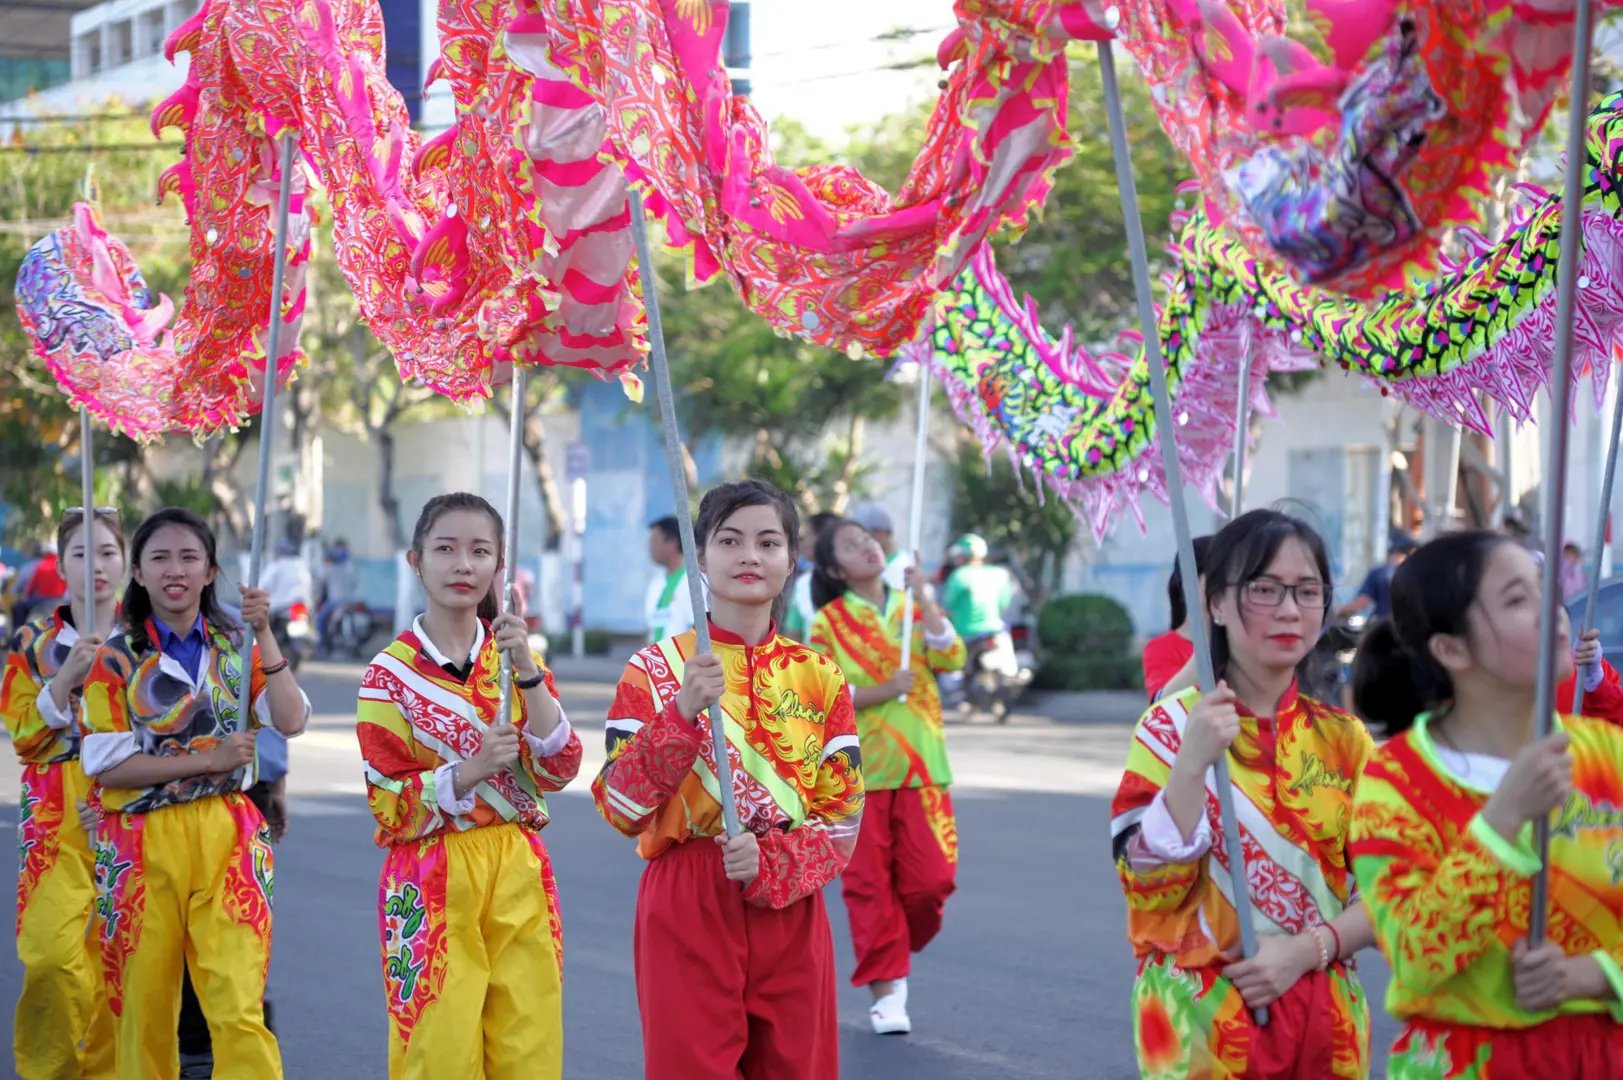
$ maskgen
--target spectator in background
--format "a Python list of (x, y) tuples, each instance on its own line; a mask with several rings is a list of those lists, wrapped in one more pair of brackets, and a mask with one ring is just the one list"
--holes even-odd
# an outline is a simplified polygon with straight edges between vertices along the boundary
[(260, 585), (268, 594), (273, 616), (285, 614), (295, 604), (302, 603), (308, 605), (313, 600), (314, 586), (308, 564), (293, 541), (283, 540), (276, 544), (274, 558), (262, 569)]
[(319, 647), (324, 651), (330, 648), (330, 624), (336, 614), (355, 601), (358, 589), (356, 567), (351, 561), (346, 538), (341, 537), (334, 540), (326, 552), (323, 562), (323, 598), (317, 613), (316, 626)]
[(857, 505), (849, 513), (849, 518), (863, 527), (880, 545), (886, 557), (886, 567), (881, 580), (886, 587), (901, 592), (906, 586), (906, 572), (912, 561), (911, 555), (897, 551), (892, 520), (888, 512), (878, 503), (869, 502)]
[[(1175, 556), (1167, 588), (1171, 617), (1171, 629), (1146, 644), (1142, 659), (1145, 688), (1151, 703), (1159, 699), (1165, 689), (1172, 689), (1176, 692), (1195, 683), (1191, 672), (1183, 672), (1193, 659), (1194, 651), (1189, 630), (1189, 613), (1182, 586), (1179, 561)], [(1204, 592), (1205, 557), (1212, 538), (1208, 535), (1195, 538), (1193, 542), (1196, 571), (1201, 579), (1201, 591)]]
[(1569, 541), (1564, 546), (1559, 576), (1563, 599), (1569, 602), (1586, 591), (1588, 585), (1588, 576), (1583, 564), (1583, 551), (1579, 545)]
[(807, 642), (811, 624), (816, 612), (811, 589), (813, 566), (812, 554), (822, 531), (832, 523), (841, 519), (837, 515), (824, 510), (809, 516), (802, 524), (795, 580), (785, 614), (782, 634), (796, 641)]
[(695, 621), (690, 593), (685, 576), (686, 572), (678, 519), (674, 516), (666, 516), (651, 523), (649, 534), (649, 557), (661, 571), (652, 578), (648, 586), (645, 611), (651, 642), (659, 642), (685, 632), (694, 627)]
[(1397, 569), (1417, 547), (1414, 538), (1402, 532), (1393, 535), (1385, 563), (1370, 570), (1353, 599), (1335, 610), (1334, 617), (1338, 620), (1365, 612), (1371, 620), (1385, 617), (1390, 614), (1390, 595), (1392, 578)]
[(36, 609), (59, 606), (67, 600), (67, 585), (60, 572), (56, 544), (52, 541), (44, 544), (36, 544), (33, 549), (38, 552), (38, 557), (18, 575), (17, 600), (14, 610), (14, 625), (21, 626), (29, 620)]

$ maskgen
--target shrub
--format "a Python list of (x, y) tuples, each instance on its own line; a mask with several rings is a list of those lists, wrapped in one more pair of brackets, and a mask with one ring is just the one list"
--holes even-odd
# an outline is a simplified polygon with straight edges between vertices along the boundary
[(1044, 605), (1037, 619), (1037, 631), (1044, 658), (1034, 681), (1039, 688), (1058, 690), (1111, 690), (1136, 688), (1141, 682), (1141, 665), (1133, 650), (1133, 625), (1128, 613), (1116, 600), (1102, 595), (1083, 594), (1055, 598)]

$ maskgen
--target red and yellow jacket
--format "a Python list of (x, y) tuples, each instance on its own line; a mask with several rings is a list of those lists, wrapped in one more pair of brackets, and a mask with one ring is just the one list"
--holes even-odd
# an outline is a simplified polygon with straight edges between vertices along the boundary
[[(821, 889), (843, 871), (856, 844), (864, 795), (860, 750), (851, 698), (843, 675), (832, 661), (806, 647), (774, 634), (754, 648), (711, 624), (712, 647), (724, 666), (726, 686), (721, 702), (740, 823), (759, 838), (761, 871), (744, 895), (755, 905), (781, 909)], [(598, 810), (618, 831), (637, 839), (641, 856), (651, 861), (674, 844), (723, 832), (708, 713), (689, 723), (674, 703), (697, 638), (692, 630), (639, 651), (625, 669), (606, 725), (607, 761), (592, 787)]]
[[(1393, 970), (1385, 1004), (1393, 1016), (1500, 1029), (1528, 1028), (1561, 1013), (1611, 1012), (1623, 1022), (1623, 1004), (1574, 1000), (1551, 1012), (1529, 1014), (1515, 1003), (1511, 947), (1528, 933), (1532, 877), (1540, 867), (1528, 825), (1513, 845), (1479, 816), (1491, 793), (1463, 780), (1446, 765), (1430, 735), (1427, 717), (1420, 717), (1411, 729), (1385, 743), (1374, 755), (1359, 786), (1354, 809), (1351, 852), (1361, 894), (1373, 920), (1377, 943)], [(1551, 818), (1548, 938), (1570, 955), (1593, 955), (1623, 999), (1623, 752), (1623, 729), (1590, 717), (1561, 717), (1558, 725), (1571, 736), (1573, 792)]]
[(0, 710), (19, 759), (26, 765), (54, 764), (76, 759), (80, 754), (81, 732), (74, 716), (80, 695), (76, 690), (67, 713), (57, 710), (47, 688), (79, 637), (74, 627), (63, 619), (60, 608), (25, 625), (13, 635), (0, 686)]
[[(905, 701), (896, 698), (861, 710), (856, 716), (863, 754), (864, 785), (869, 791), (950, 785), (952, 779), (943, 727), (941, 700), (935, 679), (920, 676)], [(817, 611), (810, 628), (810, 645), (836, 661), (851, 687), (872, 687), (887, 682), (900, 667), (905, 596), (900, 590), (887, 590), (884, 611), (851, 591)], [(929, 641), (921, 622), (915, 622), (911, 668), (924, 674), (962, 670), (967, 656), (966, 646), (949, 625), (947, 643)]]
[[(545, 739), (529, 734), (524, 693), (514, 689), (514, 723), (521, 735), (518, 761), (499, 775), (478, 785), (457, 802), (451, 773), (457, 763), (478, 754), (486, 728), (498, 718), (500, 691), (500, 653), (483, 622), (469, 658), (474, 666), (465, 681), (449, 672), (444, 658), (420, 632), (420, 620), (373, 659), (363, 676), (358, 701), (357, 733), (364, 762), (368, 801), (378, 823), (375, 839), (380, 847), (396, 847), (438, 834), (512, 822), (537, 832), (549, 821), (544, 793), (560, 791), (578, 774), (583, 745), (564, 717)], [(537, 656), (549, 692), (556, 694), (551, 674)]]

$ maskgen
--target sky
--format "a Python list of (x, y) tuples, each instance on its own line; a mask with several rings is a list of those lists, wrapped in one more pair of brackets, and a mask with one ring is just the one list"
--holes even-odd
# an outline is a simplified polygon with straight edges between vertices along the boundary
[[(873, 70), (886, 64), (933, 55), (942, 39), (955, 25), (952, 0), (757, 0), (751, 3), (752, 100), (769, 123), (781, 116), (799, 120), (814, 136), (839, 145), (848, 127), (871, 122), (937, 95), (935, 65), (904, 72)], [(925, 31), (895, 43), (874, 40), (879, 36), (900, 28)]]

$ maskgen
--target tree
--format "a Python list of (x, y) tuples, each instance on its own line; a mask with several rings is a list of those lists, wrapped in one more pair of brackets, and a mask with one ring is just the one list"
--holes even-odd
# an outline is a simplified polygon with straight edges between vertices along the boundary
[(954, 491), (952, 521), (953, 533), (976, 532), (986, 539), (990, 548), (1008, 556), (1017, 574), (1025, 581), (1032, 606), (1039, 606), (1060, 584), (1065, 560), (1076, 538), (1077, 519), (1068, 506), (1031, 475), (1016, 475), (1006, 453), (996, 451), (986, 460), (972, 434), (961, 432), (953, 479)]
[[(9, 538), (40, 537), (53, 530), (62, 506), (79, 504), (79, 425), (77, 415), (33, 352), (16, 314), (14, 287), (21, 261), (34, 241), (67, 222), (72, 204), (80, 198), (87, 167), (94, 164), (105, 224), (127, 243), (153, 290), (180, 299), (189, 267), (188, 236), (181, 211), (173, 199), (160, 208), (153, 205), (159, 173), (178, 157), (179, 141), (153, 142), (144, 118), (115, 101), (92, 119), (60, 123), (49, 117), (23, 127), (21, 136), (0, 149), (0, 378), (0, 476), (0, 501), (11, 508), (4, 525)], [(131, 492), (154, 492), (140, 449), (130, 440), (96, 431), (93, 450), (99, 471), (124, 475), (124, 502)]]

